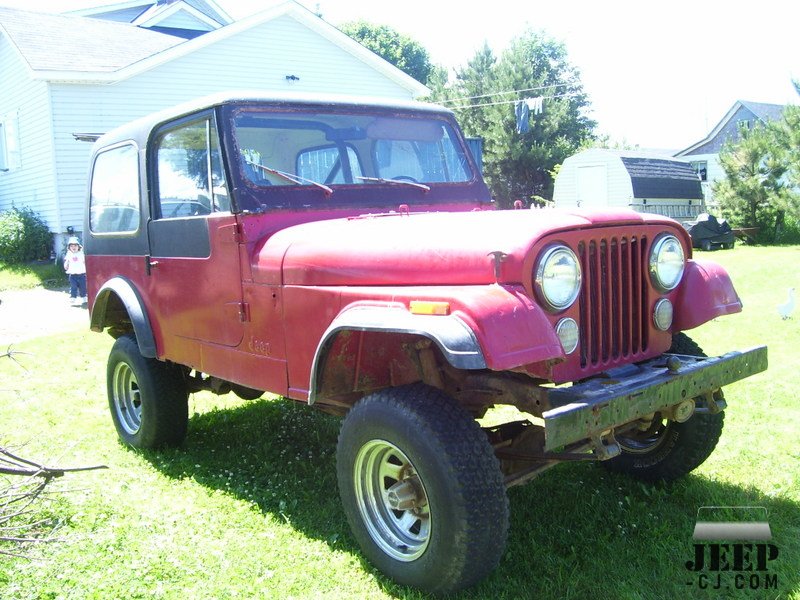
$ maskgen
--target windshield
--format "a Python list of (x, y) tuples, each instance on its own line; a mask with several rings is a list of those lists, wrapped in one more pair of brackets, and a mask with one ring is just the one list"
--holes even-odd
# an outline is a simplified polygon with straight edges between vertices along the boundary
[[(236, 148), (238, 152), (239, 168), (249, 186), (262, 189), (288, 186), (319, 189), (319, 195), (333, 195), (332, 202), (347, 191), (337, 191), (337, 186), (356, 186), (360, 188), (390, 183), (392, 188), (401, 187), (411, 196), (426, 194), (431, 188), (429, 184), (464, 183), (474, 178), (459, 138), (447, 121), (426, 113), (419, 116), (401, 116), (314, 112), (303, 112), (247, 109), (237, 112), (234, 119)], [(264, 199), (269, 200), (270, 193), (263, 193)]]

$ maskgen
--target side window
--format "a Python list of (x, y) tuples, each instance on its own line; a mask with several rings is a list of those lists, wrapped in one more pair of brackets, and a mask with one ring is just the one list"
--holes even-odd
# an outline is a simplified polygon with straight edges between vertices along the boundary
[(205, 119), (181, 125), (161, 134), (156, 141), (157, 182), (156, 213), (160, 218), (168, 218), (207, 215), (213, 212), (230, 210), (230, 201), (226, 189), (216, 129), (212, 119)]
[(139, 204), (140, 194), (137, 148), (132, 144), (127, 144), (99, 153), (96, 157), (93, 170), (90, 194), (90, 214), (89, 218), (90, 230), (95, 233), (132, 233), (138, 230), (140, 218)]
[[(297, 160), (297, 174), (306, 179), (326, 184), (361, 183), (354, 179), (363, 175), (360, 163), (357, 154), (351, 146), (347, 146), (347, 161), (343, 164), (341, 153), (338, 145), (306, 150), (300, 153)], [(351, 172), (351, 177), (346, 173), (348, 167)]]

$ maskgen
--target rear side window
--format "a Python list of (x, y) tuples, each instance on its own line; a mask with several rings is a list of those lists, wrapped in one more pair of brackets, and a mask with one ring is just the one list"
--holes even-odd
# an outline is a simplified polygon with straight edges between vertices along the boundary
[(158, 218), (169, 218), (208, 215), (214, 212), (230, 210), (230, 202), (223, 175), (219, 145), (213, 118), (205, 118), (182, 124), (158, 135), (156, 158), (157, 166), (158, 192), (156, 199)]
[[(363, 175), (359, 159), (351, 145), (346, 147), (348, 161), (342, 161), (340, 146), (327, 146), (307, 150), (300, 153), (297, 160), (297, 174), (304, 178), (327, 184), (341, 184), (346, 183)], [(349, 168), (351, 173), (345, 171)]]
[(94, 233), (135, 233), (139, 228), (140, 219), (139, 200), (140, 196), (137, 148), (134, 144), (124, 144), (101, 152), (96, 156), (93, 171), (90, 196), (90, 230)]

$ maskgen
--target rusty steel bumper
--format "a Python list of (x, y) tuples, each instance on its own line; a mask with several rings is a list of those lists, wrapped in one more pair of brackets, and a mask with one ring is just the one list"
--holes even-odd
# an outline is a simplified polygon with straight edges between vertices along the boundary
[(594, 440), (596, 449), (600, 438), (615, 428), (656, 412), (668, 412), (694, 398), (702, 397), (711, 401), (694, 412), (713, 412), (724, 409), (711, 399), (712, 394), (722, 387), (767, 369), (767, 348), (763, 346), (740, 352), (731, 352), (719, 357), (701, 357), (667, 354), (638, 365), (631, 365), (608, 371), (604, 376), (565, 388), (554, 388), (547, 393), (551, 408), (543, 413), (545, 424), (545, 451), (551, 451), (582, 440)]

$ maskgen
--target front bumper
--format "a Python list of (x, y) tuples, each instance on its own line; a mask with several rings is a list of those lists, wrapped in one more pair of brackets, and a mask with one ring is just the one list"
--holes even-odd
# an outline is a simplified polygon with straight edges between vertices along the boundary
[(547, 393), (551, 409), (543, 413), (545, 425), (545, 451), (552, 451), (582, 440), (598, 440), (615, 428), (657, 412), (667, 412), (687, 400), (700, 397), (710, 398), (713, 393), (722, 387), (767, 369), (767, 348), (762, 346), (750, 350), (728, 353), (719, 357), (701, 357), (667, 354), (638, 365), (629, 365), (606, 372), (603, 376), (565, 388), (554, 388)]

